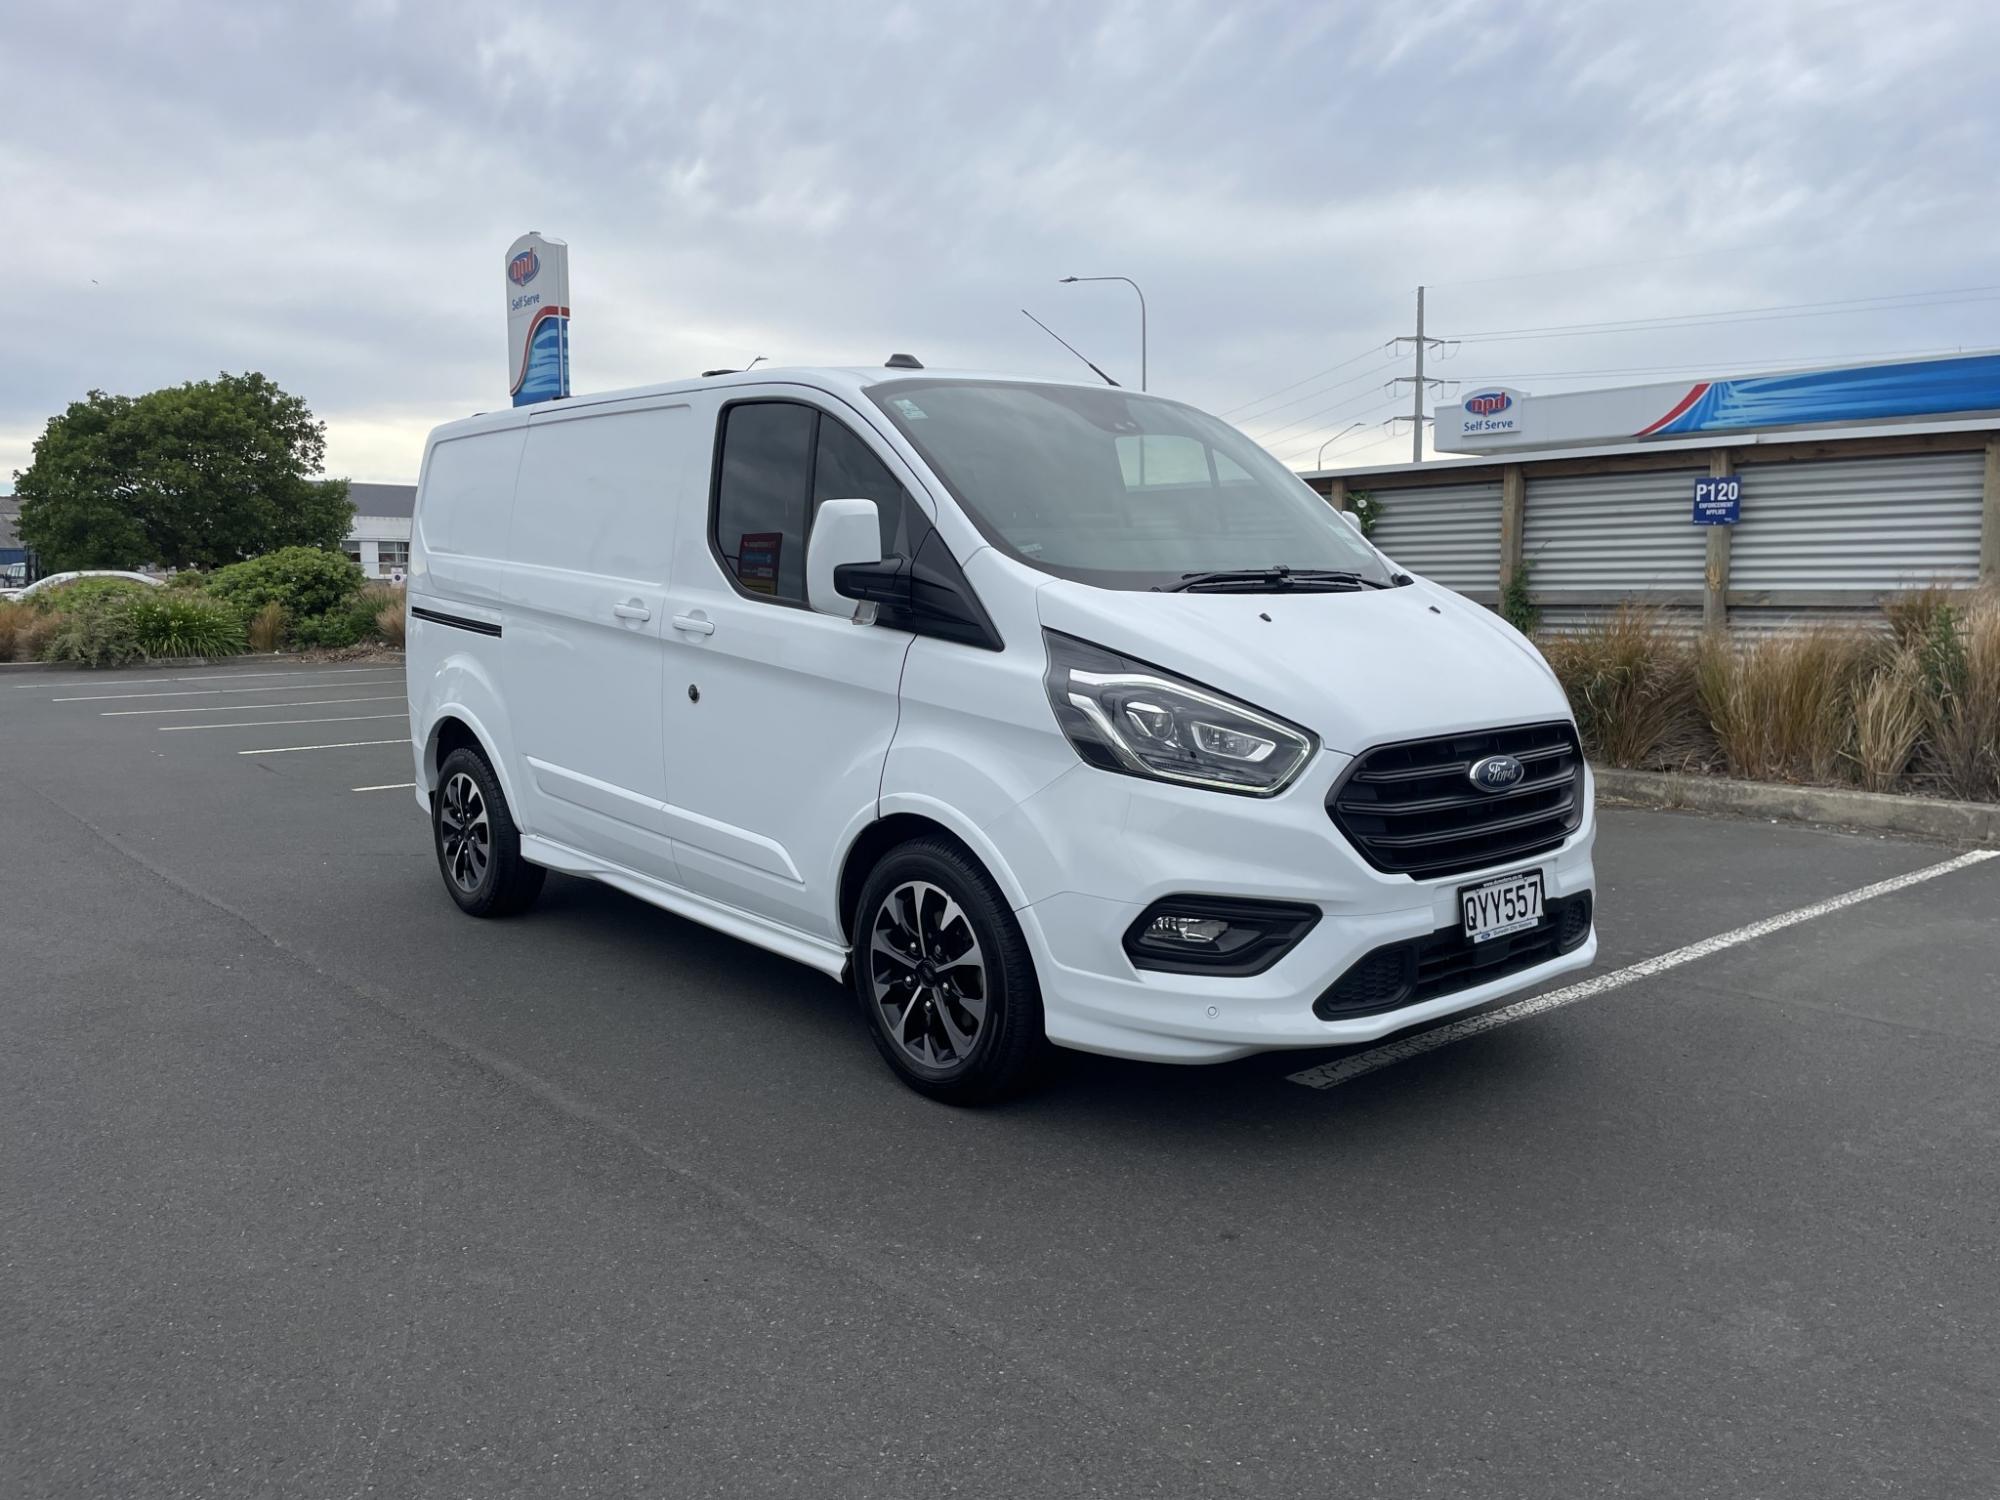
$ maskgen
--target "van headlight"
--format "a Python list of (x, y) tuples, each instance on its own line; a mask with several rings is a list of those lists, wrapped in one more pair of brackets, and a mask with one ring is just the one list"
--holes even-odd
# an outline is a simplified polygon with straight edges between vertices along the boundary
[(1110, 771), (1262, 798), (1276, 794), (1292, 783), (1317, 746), (1310, 732), (1192, 682), (1076, 638), (1044, 630), (1049, 665), (1044, 684), (1057, 719), (1069, 741), (1087, 763)]

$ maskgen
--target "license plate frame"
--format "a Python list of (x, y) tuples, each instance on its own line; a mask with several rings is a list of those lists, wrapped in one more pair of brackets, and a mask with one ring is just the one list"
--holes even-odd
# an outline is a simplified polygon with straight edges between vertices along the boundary
[(1532, 868), (1462, 886), (1456, 892), (1462, 933), (1469, 944), (1476, 945), (1540, 926), (1547, 916), (1545, 881), (1541, 868)]

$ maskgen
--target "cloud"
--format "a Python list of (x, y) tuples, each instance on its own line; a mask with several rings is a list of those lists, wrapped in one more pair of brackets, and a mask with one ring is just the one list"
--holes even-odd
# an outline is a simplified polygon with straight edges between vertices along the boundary
[[(1996, 217), (1987, 201), (2000, 112), (1988, 82), (2000, 18), (1984, 4), (1697, 4), (1656, 11), (1581, 2), (1345, 8), (1197, 3), (588, 6), (519, 13), (455, 4), (258, 7), (181, 2), (35, 9), (11, 21), (0, 68), (0, 201), (9, 205), (15, 303), (0, 371), (0, 478), (23, 463), (40, 422), (91, 387), (126, 391), (255, 367), (306, 397), (329, 423), (331, 467), (360, 479), (410, 479), (429, 426), (505, 400), (501, 251), (527, 227), (570, 240), (579, 382), (606, 389), (749, 360), (871, 362), (904, 348), (930, 362), (1073, 376), (1074, 362), (1017, 314), (1026, 304), (1122, 378), (1137, 376), (1136, 303), (1120, 285), (1057, 286), (1059, 275), (1130, 274), (1147, 288), (1153, 387), (1219, 410), (1241, 406), (1410, 330), (1414, 285), (1430, 283), (1430, 328), (1447, 334), (1984, 284)], [(1861, 352), (2000, 343), (2000, 303), (1564, 340), (1465, 343), (1434, 368), (1546, 389), (1616, 380), (1570, 372), (1705, 363), (1719, 372)], [(1408, 403), (1382, 373), (1318, 397), (1312, 380), (1244, 418), (1290, 460), (1359, 419), (1336, 454), (1393, 459), (1408, 443), (1375, 426)]]

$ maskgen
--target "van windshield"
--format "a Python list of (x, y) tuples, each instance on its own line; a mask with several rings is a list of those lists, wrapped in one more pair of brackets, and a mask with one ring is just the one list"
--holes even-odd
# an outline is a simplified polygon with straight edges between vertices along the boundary
[(971, 380), (921, 379), (876, 384), (867, 393), (918, 451), (992, 544), (1041, 570), (1099, 586), (1138, 589), (1218, 587), (1241, 593), (1388, 584), (1390, 570), (1321, 497), (1238, 430), (1188, 406), (1121, 389)]

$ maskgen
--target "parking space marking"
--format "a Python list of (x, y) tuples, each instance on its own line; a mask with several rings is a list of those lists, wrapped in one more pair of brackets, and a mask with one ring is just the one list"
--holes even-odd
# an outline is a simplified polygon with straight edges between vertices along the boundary
[(229, 730), (251, 727), (273, 727), (302, 724), (357, 722), (407, 718), (406, 712), (368, 715), (315, 717), (269, 721), (244, 721), (236, 723), (158, 726), (157, 733)]
[[(51, 698), (51, 702), (62, 703), (191, 696), (207, 696), (277, 692), (293, 690), (289, 685), (281, 684), (257, 688), (187, 689), (146, 693), (123, 693), (61, 697)], [(383, 682), (402, 680), (401, 674), (379, 678)]]
[(351, 788), (352, 793), (365, 793), (392, 790), (414, 789), (416, 784), (412, 782), (363, 786)]
[(242, 750), (235, 752), (242, 756), (251, 756), (369, 746), (396, 745), (409, 746), (410, 739), (406, 736), (401, 738), (354, 742), (341, 742), (325, 744)]
[[(100, 711), (100, 716), (108, 717), (129, 716), (148, 716), (249, 711), (251, 706), (230, 704), (193, 707), (182, 707), (142, 710), (126, 710)], [(256, 707), (282, 707), (319, 706), (353, 703), (369, 703), (402, 699), (405, 694), (394, 694), (322, 700), (294, 700), (279, 704), (260, 705)]]
[(1364, 1052), (1288, 1075), (1290, 1082), (1317, 1089), (1332, 1088), (1378, 1070), (1514, 1022), (1593, 997), (1810, 920), (2000, 857), (1997, 850), (1975, 850), (1941, 863), (1880, 881), (1820, 902), (1750, 924), (1638, 963)]
[[(120, 678), (121, 687), (218, 680), (240, 680), (270, 677), (284, 677), (295, 680), (398, 670), (394, 665), (371, 665), (361, 667), (294, 670), (279, 670), (259, 672), (223, 671), (191, 675), (172, 675), (153, 678)], [(6, 663), (0, 665), (13, 666), (34, 665), (27, 663)]]

